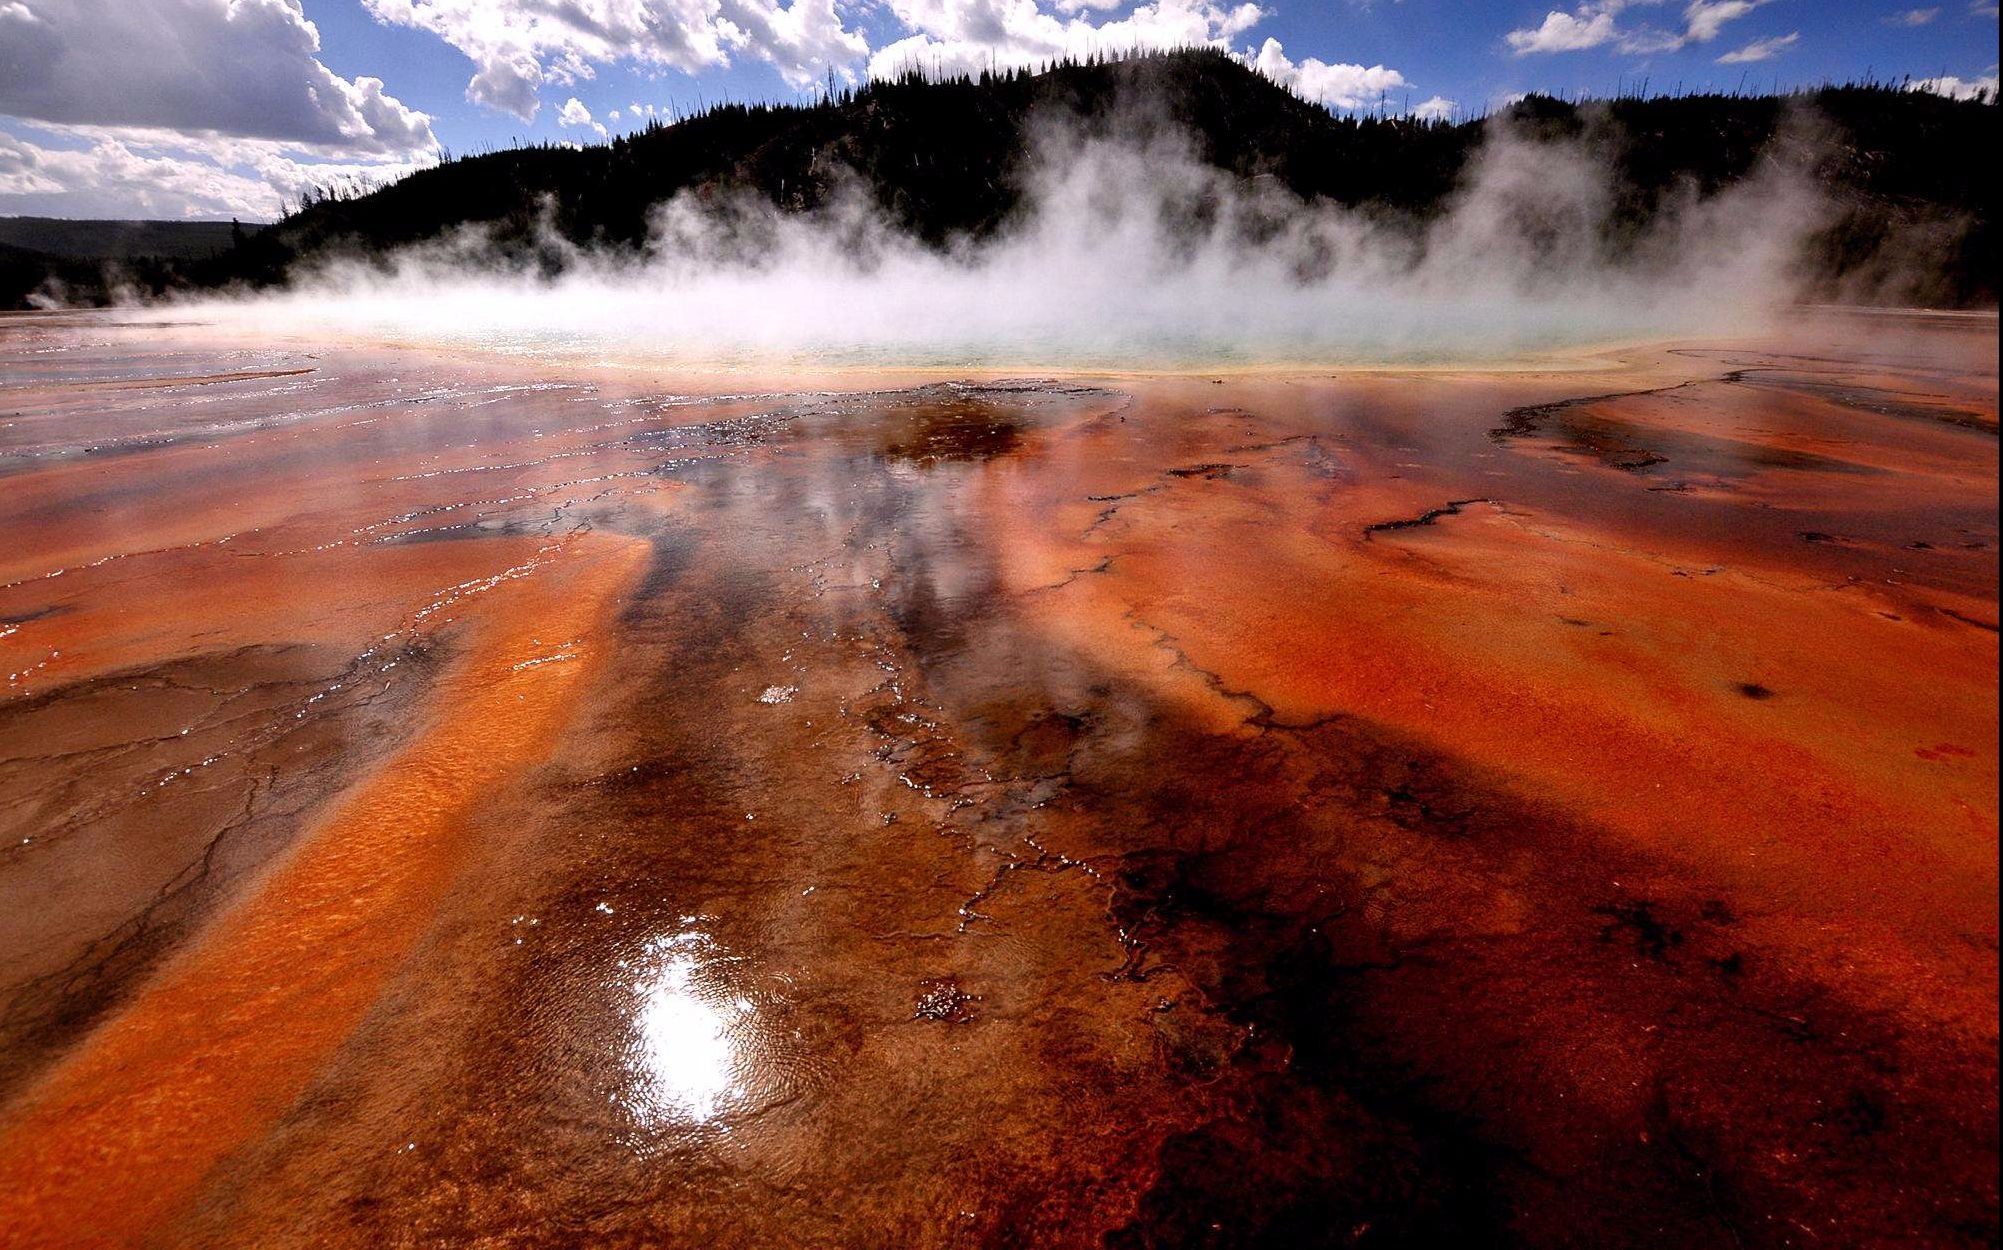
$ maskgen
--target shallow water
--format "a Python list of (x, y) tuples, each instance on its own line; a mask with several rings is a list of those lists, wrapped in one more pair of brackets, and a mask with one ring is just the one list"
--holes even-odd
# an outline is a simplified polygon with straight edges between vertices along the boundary
[(1997, 1234), (1997, 330), (1993, 319), (1808, 315), (1785, 335), (1624, 350), (1549, 369), (1034, 378), (838, 373), (802, 379), (282, 339), (80, 315), (0, 320), (0, 1226), (24, 1245), (645, 1245), (1990, 1244)]

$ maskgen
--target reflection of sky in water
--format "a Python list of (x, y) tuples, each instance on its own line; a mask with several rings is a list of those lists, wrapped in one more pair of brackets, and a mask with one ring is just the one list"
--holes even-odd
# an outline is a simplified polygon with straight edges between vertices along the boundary
[(808, 299), (782, 274), (725, 275), (709, 285), (683, 290), (648, 283), (643, 275), (580, 277), (547, 285), (453, 273), (332, 291), (306, 288), (254, 301), (196, 304), (180, 315), (239, 331), (318, 343), (341, 339), (486, 351), (557, 364), (756, 372), (856, 368), (1163, 370), (1282, 366), (1433, 365), (1514, 360), (1598, 344), (1754, 324), (1757, 308), (1683, 292), (1596, 282), (1581, 290), (1543, 295), (1459, 288), (1440, 294), (1234, 282), (1228, 295), (1202, 283), (1128, 283), (1073, 293), (1018, 289), (996, 280), (971, 287), (941, 280), (912, 293), (862, 278)]
[(682, 931), (651, 939), (639, 956), (622, 965), (634, 973), (632, 1086), (621, 1095), (622, 1104), (649, 1129), (714, 1123), (741, 1096), (742, 1044), (753, 1014), (752, 1002), (731, 993), (715, 974), (721, 956), (714, 940), (699, 930), (686, 926)]
[(508, 316), (509, 298), (499, 294), (485, 304), (484, 314), (431, 315), (418, 299), (397, 300), (391, 309), (359, 303), (279, 304), (260, 328), (266, 333), (291, 333), (317, 340), (344, 335), (405, 345), (468, 348), (558, 364), (751, 372), (828, 369), (956, 368), (1167, 371), (1270, 366), (1440, 365), (1518, 360), (1588, 346), (1691, 330), (1696, 326), (1655, 305), (1602, 309), (1585, 321), (1561, 306), (1426, 305), (1421, 311), (1380, 303), (1348, 320), (1302, 315), (1302, 326), (1192, 330), (1131, 315), (1108, 326), (1016, 326), (956, 332), (969, 318), (944, 315), (923, 334), (842, 335), (814, 328), (767, 339), (721, 326), (698, 333), (637, 334), (621, 328)]

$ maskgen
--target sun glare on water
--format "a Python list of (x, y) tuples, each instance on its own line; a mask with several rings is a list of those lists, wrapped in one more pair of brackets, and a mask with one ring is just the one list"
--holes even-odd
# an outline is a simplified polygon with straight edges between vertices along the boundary
[(649, 1128), (713, 1125), (740, 1095), (740, 1042), (755, 1010), (750, 1000), (723, 992), (709, 972), (718, 955), (714, 941), (700, 930), (688, 929), (652, 940), (636, 964), (641, 974), (634, 986), (637, 1002), (633, 1025), (637, 1040), (633, 1058), (634, 1082), (623, 1100), (636, 1118)]

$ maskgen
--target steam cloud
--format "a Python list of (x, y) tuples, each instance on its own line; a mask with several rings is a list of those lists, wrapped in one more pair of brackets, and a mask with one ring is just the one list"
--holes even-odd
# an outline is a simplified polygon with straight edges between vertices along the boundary
[(1639, 235), (1618, 227), (1606, 174), (1581, 147), (1528, 140), (1497, 121), (1452, 204), (1428, 224), (1302, 201), (1271, 179), (1244, 182), (1201, 162), (1175, 137), (1133, 145), (1061, 130), (1038, 145), (1020, 215), (993, 239), (937, 251), (887, 225), (860, 186), (814, 214), (785, 214), (750, 194), (721, 208), (683, 195), (659, 207), (642, 255), (580, 251), (551, 234), (541, 245), (560, 268), (501, 263), (478, 231), (406, 250), (383, 262), (331, 263), (280, 294), (203, 305), (201, 315), (261, 329), (725, 366), (935, 365), (1128, 369), (1298, 363), (1355, 364), (1489, 360), (1600, 342), (1752, 329), (1793, 296), (1790, 270), (1822, 207), (1808, 182), (1764, 161), (1762, 172), (1709, 198), (1688, 192)]

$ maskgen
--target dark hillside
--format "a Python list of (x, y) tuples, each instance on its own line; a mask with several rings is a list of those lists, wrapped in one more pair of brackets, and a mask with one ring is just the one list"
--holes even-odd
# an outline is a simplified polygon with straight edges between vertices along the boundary
[(196, 274), (212, 282), (216, 275), (234, 272), (235, 252), (262, 228), (229, 222), (64, 219), (40, 217), (0, 217), (0, 310), (22, 307), (34, 296), (81, 302), (99, 302), (118, 289), (158, 292), (191, 284)]
[[(1042, 127), (1060, 122), (1133, 138), (1169, 124), (1186, 133), (1202, 159), (1242, 177), (1272, 176), (1300, 196), (1422, 219), (1443, 207), (1486, 131), (1482, 120), (1456, 124), (1377, 116), (1339, 116), (1299, 99), (1220, 52), (1188, 51), (935, 82), (915, 78), (877, 83), (809, 106), (729, 105), (591, 148), (531, 147), (457, 159), (361, 197), (319, 199), (219, 259), (173, 267), (152, 286), (280, 282), (294, 263), (332, 252), (374, 254), (470, 224), (485, 227), (502, 250), (533, 258), (541, 221), (577, 244), (618, 249), (644, 240), (652, 207), (677, 193), (755, 192), (792, 211), (825, 204), (845, 180), (860, 179), (892, 221), (930, 243), (996, 231), (1018, 204), (1020, 170)], [(1712, 190), (1747, 175), (1766, 153), (1812, 170), (1838, 207), (1837, 220), (1812, 244), (1828, 290), (1955, 306), (1996, 302), (1993, 210), (1997, 107), (1886, 87), (1834, 87), (1792, 97), (1697, 96), (1570, 103), (1536, 96), (1512, 107), (1512, 120), (1533, 134), (1582, 141), (1604, 160), (1615, 185), (1620, 229), (1641, 230), (1667, 195), (1689, 184)], [(1916, 289), (1878, 290), (1877, 270), (1893, 265), (1930, 275)]]
[(1301, 195), (1421, 211), (1448, 193), (1480, 129), (1398, 119), (1340, 117), (1300, 100), (1221, 53), (1186, 52), (935, 82), (912, 79), (879, 82), (813, 106), (725, 105), (689, 119), (583, 150), (539, 147), (465, 158), (356, 200), (316, 204), (282, 223), (277, 236), (301, 254), (347, 239), (377, 247), (424, 239), (463, 222), (494, 223), (503, 239), (526, 236), (547, 198), (557, 227), (573, 241), (631, 245), (645, 238), (649, 209), (683, 189), (751, 188), (790, 210), (822, 205), (844, 177), (860, 176), (895, 223), (929, 242), (990, 232), (1005, 219), (1017, 200), (1016, 173), (1041, 124), (1072, 123), (1133, 138), (1171, 125), (1193, 138), (1201, 158), (1240, 175), (1275, 174)]
[(40, 217), (0, 217), (0, 245), (71, 259), (88, 261), (129, 260), (152, 257), (168, 260), (208, 259), (231, 249), (233, 229), (249, 229), (224, 221), (83, 220)]

